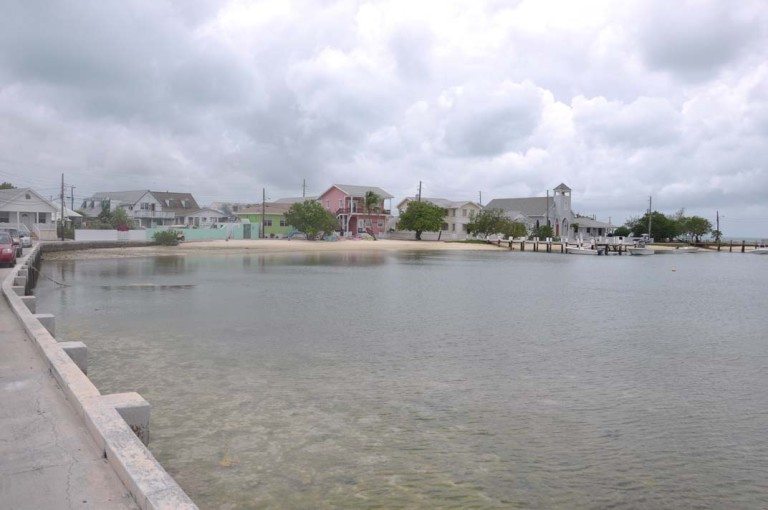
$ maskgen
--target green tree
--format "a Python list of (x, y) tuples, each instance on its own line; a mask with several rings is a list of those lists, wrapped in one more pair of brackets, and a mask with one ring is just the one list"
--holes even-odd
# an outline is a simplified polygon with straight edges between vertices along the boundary
[(445, 214), (445, 210), (441, 207), (428, 202), (412, 201), (408, 204), (406, 211), (401, 214), (398, 223), (399, 230), (411, 230), (416, 232), (416, 239), (420, 241), (422, 232), (435, 232), (440, 230), (442, 225)]
[(533, 237), (537, 237), (540, 239), (544, 239), (553, 237), (554, 235), (553, 229), (551, 225), (541, 225), (537, 228), (534, 228), (531, 234)]
[(313, 200), (307, 200), (302, 203), (297, 203), (293, 204), (285, 215), (287, 223), (306, 235), (308, 240), (315, 240), (320, 232), (333, 232), (339, 226), (336, 217), (329, 211), (323, 208), (321, 204)]
[[(378, 212), (379, 206), (382, 200), (381, 196), (372, 191), (367, 191), (364, 198), (364, 207), (369, 217), (373, 212)], [(376, 236), (373, 229), (371, 229), (371, 234), (376, 240)]]
[(513, 221), (505, 215), (504, 211), (500, 209), (485, 209), (476, 214), (473, 214), (467, 227), (469, 233), (477, 235), (486, 235), (500, 234), (506, 237), (518, 237), (525, 236), (527, 232), (525, 225), (521, 223)]
[(650, 213), (651, 219), (651, 232), (648, 232), (649, 212), (639, 218), (633, 218), (627, 221), (626, 225), (636, 237), (646, 233), (656, 241), (672, 240), (682, 233), (682, 228), (680, 222), (674, 218), (665, 215), (657, 211), (654, 211)]
[(626, 226), (623, 226), (616, 228), (613, 233), (615, 237), (616, 236), (627, 237), (631, 233), (630, 229)]
[(694, 239), (696, 243), (699, 242), (701, 237), (711, 232), (712, 230), (712, 224), (706, 218), (695, 216), (681, 218), (683, 230), (689, 237)]
[(715, 241), (715, 242), (720, 243), (723, 233), (719, 230), (712, 230), (712, 235)]
[(0, 190), (9, 189), (16, 189), (16, 187), (10, 183), (5, 181), (1, 183), (0, 184)]
[(126, 210), (123, 207), (119, 207), (109, 215), (108, 221), (112, 228), (117, 229), (124, 228), (129, 229), (133, 228), (134, 224), (133, 220), (129, 217)]

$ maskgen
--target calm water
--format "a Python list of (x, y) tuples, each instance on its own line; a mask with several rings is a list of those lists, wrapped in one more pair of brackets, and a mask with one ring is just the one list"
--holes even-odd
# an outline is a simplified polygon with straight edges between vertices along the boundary
[(61, 288), (42, 278), (38, 286), (38, 311), (56, 314), (59, 339), (86, 341), (90, 355), (90, 376), (104, 393), (138, 390), (153, 405), (151, 450), (202, 509), (519, 508), (546, 509), (601, 508), (765, 508), (768, 492), (768, 258), (744, 254), (659, 255), (651, 257), (585, 257), (500, 251), (476, 253), (409, 253), (294, 255), (223, 255), (45, 262), (44, 273), (71, 286)]

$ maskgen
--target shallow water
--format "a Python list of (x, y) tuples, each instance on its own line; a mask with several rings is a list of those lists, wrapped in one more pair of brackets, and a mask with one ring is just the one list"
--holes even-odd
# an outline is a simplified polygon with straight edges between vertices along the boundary
[(201, 508), (243, 509), (248, 508), (542, 508), (762, 508), (768, 491), (768, 353), (766, 307), (768, 259), (744, 254), (707, 254), (642, 257), (584, 257), (499, 251), (464, 253), (337, 253), (281, 255), (212, 255), (45, 262), (44, 273), (70, 287), (39, 280), (38, 311), (56, 314), (59, 340), (83, 340), (90, 348), (89, 374), (103, 393), (137, 391), (152, 403), (151, 450)]

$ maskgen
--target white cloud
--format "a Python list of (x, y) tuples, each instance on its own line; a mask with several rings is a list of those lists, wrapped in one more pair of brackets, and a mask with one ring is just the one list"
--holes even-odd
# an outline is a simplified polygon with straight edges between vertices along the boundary
[[(34, 0), (9, 4), (0, 25), (0, 180), (54, 189), (62, 174), (83, 194), (114, 187), (191, 190), (203, 203), (215, 200), (258, 201), (262, 186), (274, 197), (297, 194), (304, 178), (317, 193), (336, 181), (378, 184), (399, 197), (412, 194), (420, 180), (427, 195), (475, 199), (481, 189), (485, 198), (540, 194), (563, 181), (574, 189), (575, 209), (623, 221), (622, 216), (641, 213), (650, 194), (668, 213), (684, 206), (694, 215), (724, 209), (733, 218), (750, 216), (768, 220), (768, 209), (760, 191), (768, 186), (768, 58), (768, 6), (761, 0), (609, 1), (572, 2), (559, 0), (416, 2), (402, 0), (334, 1), (169, 0), (129, 2), (76, 0), (60, 6)], [(762, 221), (730, 225), (755, 236)]]

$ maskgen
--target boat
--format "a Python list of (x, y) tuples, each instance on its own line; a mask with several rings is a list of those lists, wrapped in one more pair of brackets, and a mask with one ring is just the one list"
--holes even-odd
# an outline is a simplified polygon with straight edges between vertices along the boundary
[(580, 245), (566, 247), (566, 253), (570, 254), (585, 255), (604, 255), (604, 248), (588, 248), (583, 246), (579, 244)]
[(653, 249), (649, 248), (643, 243), (639, 243), (627, 249), (630, 255), (636, 255), (640, 256), (647, 255), (652, 255), (656, 252)]
[(677, 247), (674, 251), (674, 253), (678, 254), (695, 253), (699, 251), (699, 247), (689, 246), (685, 246), (683, 247)]
[(768, 255), (768, 247), (759, 247), (752, 250), (751, 254), (752, 253), (762, 255)]
[(636, 255), (641, 256), (648, 255), (652, 255), (656, 252), (654, 250), (646, 246), (646, 240), (650, 239), (651, 228), (652, 218), (652, 197), (649, 197), (648, 220), (648, 234), (643, 236), (643, 240), (635, 243), (632, 247), (628, 248), (629, 255)]

